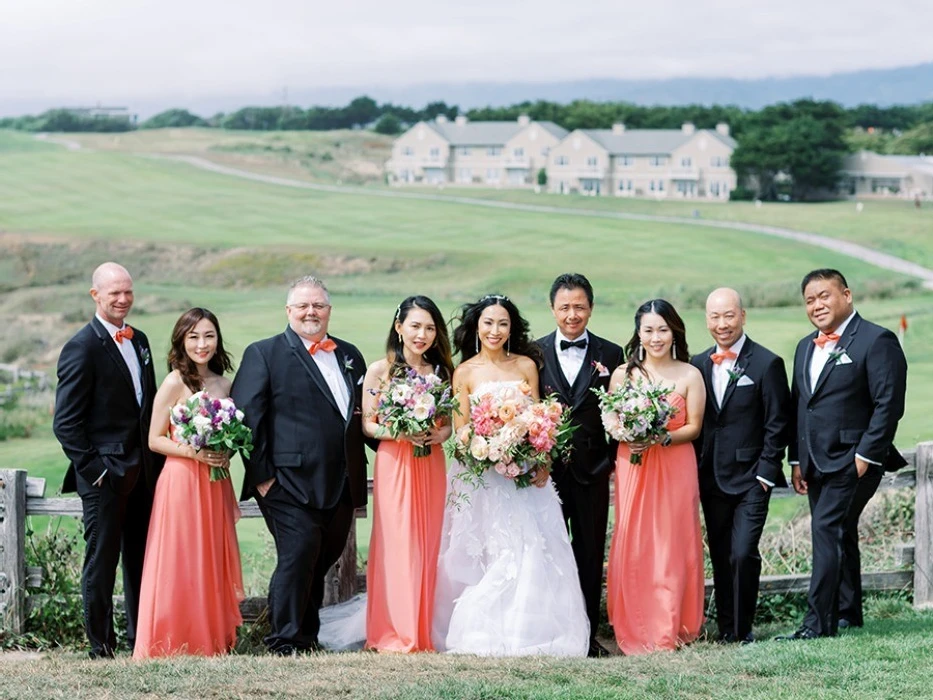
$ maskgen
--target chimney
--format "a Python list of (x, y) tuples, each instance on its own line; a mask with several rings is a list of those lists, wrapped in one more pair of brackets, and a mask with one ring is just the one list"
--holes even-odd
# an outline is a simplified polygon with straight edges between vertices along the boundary
[(467, 124), (468, 120), (468, 118), (464, 115), (458, 115), (455, 119), (455, 124), (458, 126), (463, 126)]
[(530, 122), (530, 118), (527, 114), (523, 114), (518, 116), (518, 124), (522, 127), (527, 126)]
[(445, 124), (448, 120), (445, 114), (438, 114), (436, 117), (436, 123), (441, 124)]
[(724, 122), (717, 123), (715, 128), (717, 133), (723, 136), (729, 137), (730, 133), (730, 128), (728, 124)]
[(691, 135), (695, 133), (695, 125), (691, 122), (684, 122), (682, 125), (682, 132), (687, 135)]
[(615, 135), (620, 135), (625, 133), (626, 129), (625, 124), (620, 122), (612, 124), (612, 133)]

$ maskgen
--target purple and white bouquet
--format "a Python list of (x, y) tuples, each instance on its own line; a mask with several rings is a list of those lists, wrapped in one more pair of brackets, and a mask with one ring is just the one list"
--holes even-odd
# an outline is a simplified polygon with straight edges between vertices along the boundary
[[(391, 436), (396, 439), (402, 434), (416, 434), (428, 431), (435, 427), (442, 418), (449, 418), (457, 408), (450, 384), (439, 377), (436, 372), (423, 375), (412, 368), (390, 377), (379, 390), (371, 390), (378, 398), (375, 414), (376, 421), (387, 429)], [(424, 457), (431, 454), (431, 445), (414, 445), (414, 457)]]
[[(237, 409), (231, 398), (213, 398), (205, 391), (200, 391), (191, 396), (187, 401), (173, 406), (170, 412), (170, 421), (176, 442), (193, 446), (195, 450), (206, 449), (228, 453), (241, 452), (248, 456), (252, 448), (252, 431), (243, 422), (243, 412)], [(215, 481), (231, 477), (227, 468), (212, 467), (210, 471), (210, 480)]]
[[(661, 442), (667, 435), (667, 424), (679, 409), (669, 401), (670, 389), (639, 379), (634, 382), (628, 380), (609, 393), (600, 388), (593, 389), (599, 398), (603, 426), (610, 437), (621, 442)], [(632, 453), (629, 460), (631, 464), (641, 464), (641, 454)]]

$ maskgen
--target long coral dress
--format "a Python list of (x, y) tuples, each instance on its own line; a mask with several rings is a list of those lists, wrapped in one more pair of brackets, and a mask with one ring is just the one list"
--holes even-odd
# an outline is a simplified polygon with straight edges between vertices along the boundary
[(157, 483), (148, 535), (141, 589), (137, 637), (133, 657), (137, 659), (177, 655), (216, 655), (228, 652), (235, 644), (237, 627), (243, 623), (238, 603), (244, 598), (240, 558), (235, 526), (240, 514), (230, 479), (211, 482), (207, 466), (193, 459), (168, 457)]
[(430, 454), (424, 457), (414, 457), (412, 442), (384, 440), (379, 444), (374, 469), (373, 522), (367, 569), (367, 589), (366, 648), (384, 651), (407, 652), (433, 650), (431, 639), (438, 555), (443, 524), (446, 489), (445, 453), (440, 445), (434, 445)]
[[(660, 650), (672, 650), (697, 638), (703, 623), (704, 584), (702, 540), (699, 513), (699, 491), (697, 466), (693, 445), (688, 443), (665, 447), (653, 446), (643, 453), (641, 464), (631, 465), (628, 445), (620, 443), (617, 455), (615, 473), (615, 502), (616, 522), (610, 549), (607, 582), (608, 614), (620, 649), (629, 656)], [(686, 404), (681, 394), (673, 393), (668, 397), (679, 409), (668, 424), (669, 431), (681, 428), (686, 421)]]

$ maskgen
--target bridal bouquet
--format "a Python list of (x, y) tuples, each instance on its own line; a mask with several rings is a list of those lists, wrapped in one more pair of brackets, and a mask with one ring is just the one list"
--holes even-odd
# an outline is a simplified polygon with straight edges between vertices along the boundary
[[(455, 403), (450, 384), (444, 381), (435, 373), (423, 375), (411, 368), (390, 378), (379, 390), (372, 390), (379, 397), (375, 413), (377, 422), (385, 426), (392, 438), (397, 438), (401, 434), (415, 434), (427, 431), (434, 427), (438, 418), (451, 415), (455, 408)], [(431, 453), (431, 445), (414, 445), (414, 457), (425, 457)]]
[[(635, 383), (629, 380), (609, 393), (600, 388), (593, 389), (599, 398), (603, 426), (610, 437), (621, 442), (660, 442), (667, 434), (666, 424), (678, 409), (667, 400), (670, 389), (638, 379)], [(633, 453), (630, 457), (630, 464), (640, 464), (642, 455)]]
[(530, 388), (526, 383), (519, 387), (506, 386), (498, 391), (471, 397), (470, 422), (458, 431), (453, 446), (453, 455), (466, 469), (466, 473), (481, 481), (485, 471), (491, 469), (515, 482), (517, 489), (531, 485), (534, 472), (549, 470), (553, 459), (567, 452), (573, 428), (569, 422), (569, 413), (553, 396), (535, 403), (530, 396)]
[[(170, 412), (170, 422), (173, 428), (174, 439), (180, 443), (190, 445), (197, 450), (204, 449), (231, 453), (239, 451), (248, 455), (252, 448), (252, 432), (242, 421), (244, 415), (229, 398), (213, 398), (205, 390), (196, 393), (183, 403), (173, 406)], [(214, 481), (229, 478), (229, 469), (212, 466), (209, 480)]]

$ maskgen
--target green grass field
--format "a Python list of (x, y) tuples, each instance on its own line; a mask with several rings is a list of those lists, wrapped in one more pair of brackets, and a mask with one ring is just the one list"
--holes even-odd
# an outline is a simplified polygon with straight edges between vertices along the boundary
[[(249, 342), (282, 330), (285, 280), (305, 271), (322, 275), (335, 293), (332, 332), (357, 344), (370, 361), (380, 355), (396, 303), (410, 293), (428, 293), (452, 316), (459, 304), (489, 291), (509, 294), (520, 306), (538, 335), (552, 329), (546, 290), (555, 275), (570, 270), (586, 273), (596, 288), (597, 304), (591, 328), (597, 333), (623, 343), (631, 336), (634, 307), (657, 295), (671, 299), (683, 311), (693, 352), (708, 346), (701, 301), (713, 286), (736, 286), (755, 306), (748, 311), (748, 334), (789, 359), (798, 338), (811, 330), (799, 301), (798, 280), (809, 269), (831, 265), (846, 272), (863, 316), (894, 329), (905, 312), (911, 324), (905, 346), (910, 365), (907, 413), (899, 430), (898, 445), (904, 448), (931, 437), (926, 398), (933, 387), (933, 294), (908, 285), (906, 278), (822, 249), (743, 232), (667, 224), (502, 210), (450, 203), (376, 197), (361, 188), (357, 194), (325, 193), (257, 183), (202, 171), (185, 164), (136, 155), (136, 151), (217, 155), (242, 167), (271, 172), (291, 172), (278, 153), (262, 155), (266, 145), (319, 151), (329, 140), (350, 144), (347, 159), (363, 157), (367, 135), (230, 134), (205, 130), (170, 130), (122, 135), (74, 135), (93, 150), (68, 151), (19, 133), (0, 132), (0, 274), (4, 286), (0, 338), (6, 343), (39, 319), (54, 323), (58, 332), (69, 332), (93, 312), (85, 281), (94, 265), (112, 256), (127, 266), (137, 280), (138, 312), (130, 319), (152, 339), (155, 358), (164, 357), (169, 332), (181, 309), (197, 303), (217, 312), (229, 347), (237, 358)], [(456, 193), (502, 200), (689, 217), (696, 208), (702, 217), (788, 226), (856, 241), (933, 265), (933, 213), (898, 202), (869, 203), (859, 215), (852, 204), (794, 205), (710, 204), (548, 196), (524, 192), (470, 190)], [(57, 488), (65, 463), (47, 426), (30, 439), (0, 442), (0, 467), (24, 468), (49, 479), (50, 493)], [(239, 528), (245, 553), (260, 556), (269, 543), (260, 522), (243, 522)], [(44, 347), (31, 362), (53, 366), (56, 347)], [(368, 523), (360, 523), (361, 552), (367, 551)]]

